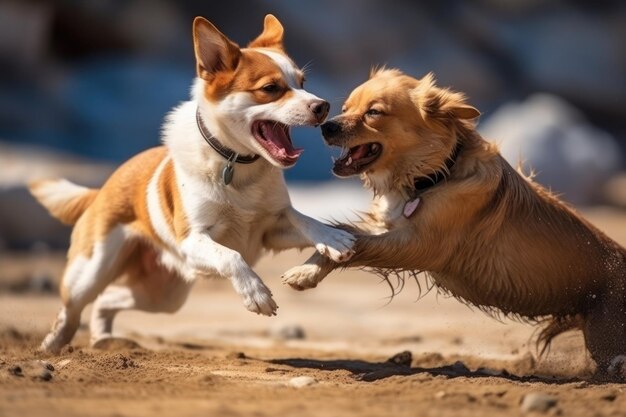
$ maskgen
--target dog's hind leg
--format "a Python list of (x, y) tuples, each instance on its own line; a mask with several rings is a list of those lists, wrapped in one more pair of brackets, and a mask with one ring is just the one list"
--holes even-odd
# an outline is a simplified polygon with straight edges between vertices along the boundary
[(583, 329), (586, 346), (597, 366), (596, 375), (599, 379), (626, 380), (626, 318), (624, 290), (611, 289), (597, 297), (597, 301), (586, 316)]
[(124, 248), (127, 243), (124, 230), (120, 227), (115, 227), (108, 233), (104, 239), (95, 243), (89, 252), (89, 257), (85, 254), (80, 254), (72, 257), (67, 266), (62, 281), (62, 296), (64, 303), (50, 332), (44, 339), (41, 345), (41, 350), (52, 353), (58, 353), (63, 346), (70, 342), (79, 326), (82, 310), (116, 277), (120, 264), (124, 258)]
[(185, 302), (194, 282), (187, 281), (161, 267), (159, 270), (152, 272), (149, 276), (133, 277), (131, 282), (127, 285), (113, 285), (107, 288), (105, 292), (100, 295), (95, 302), (92, 311), (90, 324), (91, 340), (92, 346), (99, 340), (112, 337), (112, 328), (114, 319), (117, 313), (123, 310), (138, 310), (155, 313), (173, 313), (179, 310)]

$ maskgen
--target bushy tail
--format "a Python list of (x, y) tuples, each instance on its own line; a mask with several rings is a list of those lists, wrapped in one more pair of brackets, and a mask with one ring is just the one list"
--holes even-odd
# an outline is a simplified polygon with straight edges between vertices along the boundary
[(94, 200), (100, 189), (92, 189), (74, 184), (64, 179), (54, 179), (52, 180), (46, 180), (36, 181), (29, 184), (29, 189), (31, 193), (50, 213), (54, 217), (58, 219), (65, 224), (71, 225), (75, 224), (84, 212)]

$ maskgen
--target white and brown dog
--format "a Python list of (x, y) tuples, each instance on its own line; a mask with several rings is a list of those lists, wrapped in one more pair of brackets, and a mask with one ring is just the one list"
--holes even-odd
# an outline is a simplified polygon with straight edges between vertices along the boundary
[(194, 281), (200, 276), (228, 278), (248, 310), (270, 316), (275, 314), (277, 307), (270, 291), (251, 267), (265, 250), (275, 251), (314, 246), (321, 253), (338, 262), (348, 259), (352, 254), (353, 238), (351, 234), (317, 222), (292, 208), (281, 169), (294, 165), (303, 150), (294, 148), (290, 136), (290, 125), (319, 125), (327, 116), (329, 104), (303, 89), (304, 74), (283, 51), (283, 26), (273, 15), (267, 15), (261, 35), (244, 48), (239, 47), (203, 18), (196, 18), (193, 25), (193, 36), (198, 76), (193, 88), (192, 99), (176, 108), (168, 117), (164, 127), (164, 145), (145, 151), (122, 165), (100, 189), (89, 189), (61, 180), (46, 180), (33, 183), (30, 190), (56, 219), (75, 225), (61, 287), (63, 306), (50, 333), (44, 339), (41, 349), (55, 353), (70, 341), (78, 328), (82, 310), (95, 299), (90, 326), (92, 343), (111, 336), (113, 319), (120, 310), (135, 309), (153, 312), (174, 312), (182, 306)]

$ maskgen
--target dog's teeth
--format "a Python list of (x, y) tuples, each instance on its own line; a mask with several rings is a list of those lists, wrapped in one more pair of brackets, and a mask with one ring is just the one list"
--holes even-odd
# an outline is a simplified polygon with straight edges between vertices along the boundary
[(351, 164), (353, 161), (351, 156), (350, 156), (347, 161), (345, 165), (347, 166), (351, 165)]
[(379, 146), (377, 143), (375, 143), (371, 145), (371, 150), (374, 151), (374, 152), (378, 150)]

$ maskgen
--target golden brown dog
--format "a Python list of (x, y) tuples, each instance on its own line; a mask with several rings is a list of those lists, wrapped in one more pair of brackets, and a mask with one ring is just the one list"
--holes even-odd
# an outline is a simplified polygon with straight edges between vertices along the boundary
[(297, 289), (314, 288), (332, 269), (346, 267), (368, 267), (383, 274), (426, 271), (434, 284), (461, 300), (486, 310), (549, 323), (538, 339), (547, 346), (553, 337), (566, 330), (579, 328), (583, 331), (587, 347), (596, 363), (598, 375), (622, 377), (626, 349), (626, 251), (539, 185), (521, 175), (502, 158), (495, 146), (485, 141), (475, 130), (473, 121), (480, 113), (466, 103), (463, 95), (436, 87), (430, 74), (420, 80), (404, 75), (400, 71), (383, 69), (374, 72), (368, 81), (354, 90), (345, 103), (342, 114), (323, 125), (322, 130), (327, 144), (344, 148), (344, 153), (332, 169), (339, 178), (359, 174), (364, 182), (375, 193), (371, 210), (359, 223), (342, 226), (358, 235), (355, 256), (347, 262), (339, 264), (316, 254), (303, 265), (292, 269), (284, 275), (284, 282)]

